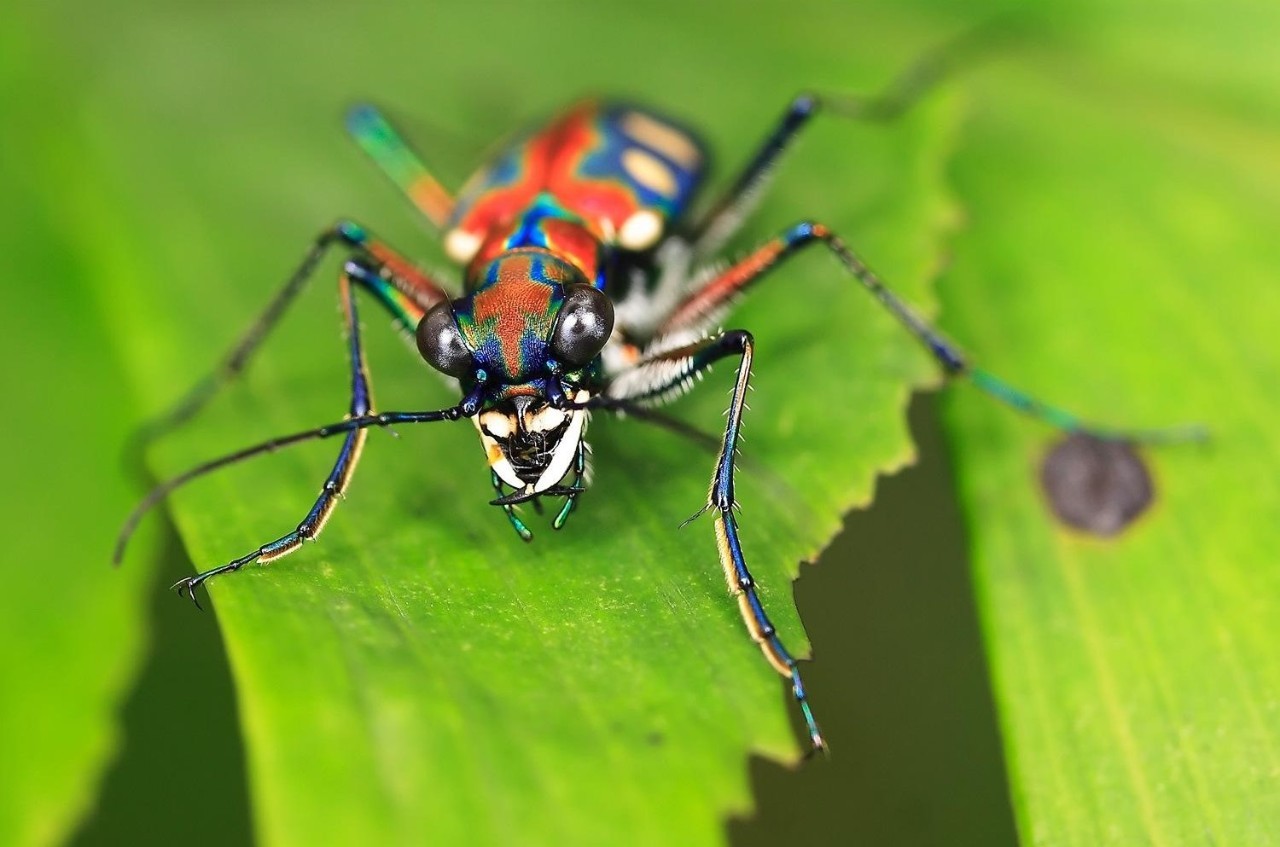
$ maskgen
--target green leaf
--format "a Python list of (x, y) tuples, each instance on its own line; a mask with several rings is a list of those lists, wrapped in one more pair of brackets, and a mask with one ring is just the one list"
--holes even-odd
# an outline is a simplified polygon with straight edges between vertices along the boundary
[[(406, 428), (398, 440), (374, 432), (350, 495), (318, 543), (281, 562), (214, 581), (210, 587), (232, 661), (245, 733), (258, 834), (263, 843), (713, 843), (721, 840), (724, 815), (749, 807), (745, 755), (798, 756), (783, 685), (753, 646), (723, 585), (708, 519), (677, 529), (704, 501), (713, 457), (669, 434), (598, 416), (590, 432), (597, 460), (594, 487), (561, 534), (534, 520), (535, 543), (522, 545), (489, 500), (488, 474), (469, 424)], [(412, 254), (438, 261), (439, 248), (339, 134), (336, 117), (345, 103), (371, 95), (401, 117), (446, 182), (457, 185), (490, 142), (585, 89), (631, 93), (702, 126), (728, 172), (746, 157), (802, 81), (824, 90), (866, 90), (880, 85), (929, 42), (908, 27), (832, 9), (831, 28), (816, 30), (781, 7), (744, 22), (712, 52), (703, 34), (723, 24), (723, 13), (683, 8), (664, 14), (626, 6), (599, 20), (591, 7), (549, 18), (540, 7), (492, 15), (425, 8), (354, 19), (349, 8), (257, 9), (251, 20), (229, 11), (154, 10), (111, 18), (112, 39), (99, 40), (92, 15), (74, 22), (87, 128), (132, 237), (103, 263), (135, 273), (135, 286), (110, 298), (111, 315), (131, 368), (157, 408), (203, 374), (282, 280), (320, 226), (349, 214)], [(799, 560), (816, 557), (851, 505), (869, 500), (873, 476), (911, 460), (902, 414), (909, 388), (934, 379), (926, 357), (824, 256), (814, 253), (781, 270), (733, 318), (760, 342), (741, 482), (744, 545), (773, 618), (797, 653), (806, 645), (789, 593)], [(852, 238), (908, 299), (930, 310), (927, 283), (952, 216), (941, 178), (957, 111), (943, 98), (892, 129), (821, 122), (786, 164), (742, 248), (803, 217), (816, 216)], [(268, 436), (341, 417), (347, 381), (332, 306), (332, 263), (239, 385), (155, 456), (163, 473)], [(328, 443), (294, 450), (225, 472), (174, 497), (171, 511), (196, 563), (211, 567), (293, 527), (305, 512), (335, 453)], [(374, 380), (381, 408), (438, 408), (454, 400), (364, 306)], [(678, 415), (713, 433), (721, 426), (730, 368), (674, 408)]]
[(0, 287), (0, 358), (4, 363), (4, 484), (0, 491), (0, 510), (4, 515), (4, 564), (0, 571), (0, 844), (40, 845), (60, 842), (92, 806), (96, 780), (118, 745), (117, 709), (144, 653), (146, 594), (154, 572), (151, 538), (139, 539), (139, 559), (128, 573), (113, 572), (108, 563), (111, 539), (134, 494), (119, 470), (120, 446), (131, 421), (127, 384), (100, 316), (90, 261), (92, 235), (80, 227), (90, 175), (81, 167), (83, 152), (51, 117), (70, 102), (57, 80), (34, 72), (33, 53), (43, 31), (24, 15), (13, 14), (0, 29), (0, 121), (8, 130), (0, 163), (0, 242), (3, 246), (6, 280)]
[(1155, 508), (1116, 541), (1093, 540), (1053, 525), (1037, 490), (1036, 467), (1045, 449), (1045, 434), (970, 392), (955, 392), (948, 413), (975, 550), (978, 582), (1019, 827), (1027, 844), (1275, 844), (1280, 810), (1280, 677), (1275, 624), (1280, 619), (1276, 399), (1280, 361), (1274, 330), (1280, 307), (1274, 276), (1280, 261), (1280, 126), (1276, 118), (1275, 7), (1135, 8), (1080, 19), (1057, 48), (1031, 51), (986, 76), (956, 164), (956, 190), (971, 211), (945, 291), (945, 323), (979, 358), (1011, 380), (1099, 420), (1142, 427), (1200, 420), (1214, 432), (1211, 445), (1145, 449), (1159, 489)]

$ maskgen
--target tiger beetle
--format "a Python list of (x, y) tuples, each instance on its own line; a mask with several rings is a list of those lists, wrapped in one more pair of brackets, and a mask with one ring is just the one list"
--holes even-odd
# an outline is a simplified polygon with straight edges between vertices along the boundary
[[(586, 487), (589, 451), (584, 436), (591, 411), (661, 416), (644, 410), (687, 391), (714, 363), (727, 358), (737, 366), (706, 505), (697, 514), (711, 512), (721, 567), (750, 635), (773, 667), (789, 681), (814, 751), (826, 749), (796, 662), (765, 611), (741, 545), (735, 507), (735, 461), (756, 343), (747, 329), (715, 331), (738, 298), (790, 257), (810, 247), (822, 248), (929, 352), (946, 374), (965, 378), (994, 398), (1064, 430), (1107, 441), (1161, 441), (1189, 436), (1181, 431), (1122, 432), (1099, 429), (1023, 393), (978, 367), (913, 311), (828, 226), (808, 220), (795, 224), (727, 266), (714, 260), (757, 201), (780, 157), (823, 106), (848, 116), (882, 120), (903, 110), (933, 80), (928, 73), (909, 76), (881, 98), (858, 100), (797, 96), (726, 191), (697, 216), (687, 212), (706, 171), (707, 150), (695, 132), (656, 112), (622, 102), (588, 100), (573, 105), (541, 128), (507, 146), (453, 196), (436, 180), (376, 107), (359, 104), (348, 113), (345, 125), (358, 144), (443, 236), (444, 251), (462, 270), (461, 294), (356, 223), (345, 220), (320, 233), (297, 269), (215, 371), (141, 434), (142, 442), (170, 430), (199, 411), (218, 388), (236, 376), (332, 249), (346, 257), (338, 279), (351, 375), (350, 407), (344, 420), (270, 440), (205, 463), (156, 486), (126, 521), (115, 550), (116, 563), (142, 515), (176, 488), (217, 468), (308, 440), (341, 437), (341, 449), (318, 498), (295, 529), (223, 565), (182, 579), (172, 588), (196, 601), (196, 589), (210, 578), (283, 557), (318, 535), (350, 482), (368, 431), (372, 427), (467, 420), (474, 425), (485, 453), (498, 506), (523, 540), (533, 537), (514, 507), (548, 497), (562, 500), (551, 525), (562, 528)], [(424, 360), (456, 384), (461, 399), (445, 409), (378, 413), (372, 405), (357, 314), (357, 291), (369, 295), (415, 343)]]

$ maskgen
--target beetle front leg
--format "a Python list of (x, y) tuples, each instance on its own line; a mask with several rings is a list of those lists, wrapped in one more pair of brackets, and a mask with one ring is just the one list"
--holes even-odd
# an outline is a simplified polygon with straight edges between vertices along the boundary
[(704, 511), (713, 511), (719, 558), (730, 593), (736, 597), (746, 627), (772, 666), (791, 683), (792, 693), (802, 713), (813, 751), (826, 750), (826, 744), (812, 712), (796, 661), (784, 645), (763, 606), (742, 550), (735, 516), (734, 469), (753, 356), (754, 342), (752, 335), (744, 330), (734, 330), (654, 355), (617, 377), (605, 392), (609, 397), (622, 400), (657, 401), (681, 392), (714, 362), (737, 354), (739, 359), (726, 425)]
[(343, 248), (351, 255), (370, 261), (382, 272), (379, 280), (359, 283), (376, 295), (405, 332), (412, 334), (424, 312), (448, 296), (443, 287), (418, 269), (406, 258), (357, 224), (344, 220), (320, 233), (290, 277), (212, 372), (194, 386), (166, 412), (144, 424), (132, 438), (127, 454), (139, 457), (146, 446), (196, 415), (218, 391), (241, 374), (250, 359), (314, 275), (316, 269), (333, 247)]
[[(198, 605), (195, 592), (198, 587), (212, 577), (238, 570), (247, 564), (269, 562), (291, 553), (307, 541), (315, 539), (323, 529), (338, 501), (344, 495), (356, 467), (368, 433), (366, 428), (348, 430), (333, 467), (311, 509), (294, 530), (226, 564), (177, 581), (173, 587), (179, 594), (187, 594)], [(373, 402), (365, 363), (356, 302), (356, 287), (365, 288), (396, 314), (388, 282), (369, 261), (353, 259), (347, 262), (340, 279), (339, 289), (349, 347), (348, 356), (351, 378), (351, 394), (348, 419), (362, 419), (371, 415)]]

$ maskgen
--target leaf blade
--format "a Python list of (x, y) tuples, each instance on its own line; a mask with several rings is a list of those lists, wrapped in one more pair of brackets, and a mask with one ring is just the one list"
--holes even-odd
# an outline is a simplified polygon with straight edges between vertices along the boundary
[[(6, 203), (0, 207), (0, 231), (9, 279), (0, 292), (0, 354), (5, 362), (5, 484), (0, 491), (0, 508), (5, 516), (5, 567), (0, 568), (0, 744), (6, 763), (0, 775), (0, 843), (19, 845), (54, 844), (67, 837), (93, 805), (96, 783), (120, 744), (118, 710), (145, 655), (149, 629), (142, 595), (156, 573), (154, 556), (144, 558), (127, 574), (109, 568), (109, 544), (115, 521), (134, 493), (120, 473), (120, 444), (128, 432), (130, 412), (125, 376), (96, 305), (91, 240), (83, 228), (86, 187), (93, 178), (81, 165), (82, 147), (64, 134), (53, 114), (72, 100), (66, 88), (32, 52), (47, 30), (40, 13), (14, 13), (0, 32), (0, 107), (6, 127), (14, 127), (0, 169)], [(149, 532), (139, 542), (140, 550), (155, 552)]]
[[(1274, 540), (1275, 483), (1263, 469), (1276, 457), (1270, 385), (1278, 364), (1265, 339), (1279, 303), (1263, 283), (1276, 255), (1268, 221), (1276, 203), (1274, 155), (1263, 167), (1258, 152), (1279, 150), (1272, 120), (1251, 95), (1268, 77), (1241, 78), (1239, 66), (1260, 68), (1262, 19), (1246, 15), (1215, 30), (1189, 15), (1156, 23), (1137, 7), (1098, 14), (1072, 31), (1068, 49), (1042, 55), (988, 81), (987, 92), (1001, 109), (987, 110), (957, 160), (958, 189), (974, 208), (974, 230), (960, 239), (956, 269), (945, 287), (946, 322), (1010, 377), (1055, 400), (1074, 396), (1092, 417), (1160, 424), (1203, 419), (1215, 433), (1210, 447), (1148, 450), (1159, 490), (1157, 506), (1115, 543), (1102, 543), (1051, 527), (1033, 483), (1041, 437), (971, 395), (952, 397), (947, 414), (974, 539), (980, 596), (995, 675), (1020, 832), (1027, 843), (1271, 843), (1266, 820), (1274, 820), (1275, 724), (1269, 717), (1279, 685), (1266, 621), (1275, 617), (1275, 575), (1264, 565)], [(1197, 97), (1181, 94), (1175, 79), (1196, 76)], [(1254, 103), (1242, 117), (1233, 103)]]
[[(480, 460), (467, 426), (440, 426), (371, 444), (348, 502), (319, 543), (287, 561), (214, 582), (213, 592), (240, 691), (260, 837), (267, 844), (336, 840), (404, 842), (432, 836), (475, 843), (717, 842), (723, 813), (747, 805), (745, 751), (795, 756), (778, 681), (749, 642), (724, 591), (706, 520), (678, 533), (673, 527), (702, 504), (711, 461), (661, 434), (640, 434), (598, 421), (591, 436), (602, 459), (595, 488), (565, 532), (524, 547), (490, 509), (485, 474), (461, 469)], [(210, 14), (193, 49), (185, 22), (161, 19), (121, 34), (96, 89), (102, 153), (120, 176), (156, 171), (159, 184), (130, 185), (139, 201), (131, 219), (153, 238), (150, 292), (170, 291), (169, 300), (137, 296), (124, 316), (134, 367), (157, 401), (193, 375), (191, 369), (265, 297), (260, 288), (308, 235), (313, 215), (354, 210), (365, 223), (381, 222), (392, 201), (368, 172), (330, 176), (341, 142), (330, 124), (311, 127), (368, 86), (395, 103), (432, 102), (434, 119), (463, 123), (474, 108), (462, 92), (435, 80), (429, 97), (373, 66), (333, 90), (316, 89), (315, 71), (332, 59), (323, 43), (347, 18), (319, 10), (311, 19), (319, 46), (290, 42), (293, 16), (266, 17), (251, 27)], [(908, 386), (931, 379), (924, 357), (822, 256), (787, 269), (820, 294), (800, 308), (785, 284), (766, 285), (739, 314), (761, 342), (755, 406), (747, 425), (747, 449), (762, 457), (789, 456), (777, 474), (744, 474), (745, 541), (774, 619), (799, 653), (804, 639), (786, 592), (798, 559), (812, 557), (835, 531), (844, 507), (867, 499), (873, 472), (910, 460), (902, 417)], [(943, 102), (894, 131), (817, 127), (803, 148), (817, 152), (808, 168), (791, 164), (750, 237), (764, 238), (822, 199), (824, 220), (851, 232), (909, 298), (928, 306), (925, 290), (950, 213), (939, 165), (951, 143), (955, 104)], [(166, 470), (236, 445), (231, 432), (268, 434), (336, 416), (339, 356), (312, 294), (250, 375), (192, 434), (156, 452)], [(270, 465), (239, 469), (179, 496), (174, 515), (198, 562), (213, 563), (295, 523), (326, 467), (326, 447), (274, 456)], [(672, 84), (681, 74), (655, 65), (651, 100), (703, 115), (737, 158), (755, 141), (741, 126), (763, 128), (794, 91), (748, 61), (766, 45), (806, 68), (822, 67), (811, 37), (763, 32), (737, 46), (738, 60), (713, 71), (727, 93), (729, 76), (746, 74), (751, 97), (715, 101)], [(378, 395), (384, 407), (450, 402), (392, 343), (369, 331)], [(489, 33), (491, 51), (449, 55), (474, 78), (490, 78), (539, 22), (515, 16)], [(522, 68), (520, 100), (552, 106), (581, 81), (580, 65), (554, 56), (532, 77)], [(827, 428), (825, 385), (856, 366), (878, 374), (840, 383), (837, 402), (866, 412)], [(706, 388), (676, 409), (715, 430), (725, 399)], [(175, 43), (189, 46), (187, 71), (171, 85), (146, 79)], [(861, 149), (856, 185), (831, 198), (829, 167), (845, 167), (851, 136)], [(628, 31), (659, 35), (692, 57), (700, 47), (693, 25), (682, 41), (639, 14)], [(370, 24), (389, 53), (408, 40), (403, 19)], [(811, 343), (816, 326), (836, 326), (851, 343), (826, 350)], [(231, 50), (271, 61), (218, 70), (210, 58)], [(188, 110), (183, 79), (202, 79), (206, 113)], [(594, 84), (636, 87), (613, 62)], [(397, 244), (417, 244), (393, 215), (383, 231)], [(845, 62), (848, 75), (881, 81), (900, 59), (872, 73)], [(210, 115), (238, 114), (238, 145)], [(238, 95), (263, 77), (277, 87), (248, 102)], [(256, 187), (243, 151), (252, 150), (268, 176)], [(432, 21), (438, 33), (464, 32), (461, 18)], [(581, 44), (605, 44), (577, 20)], [(173, 320), (176, 300), (201, 303)], [(489, 116), (493, 135), (512, 127)], [(813, 378), (797, 393), (793, 373)]]

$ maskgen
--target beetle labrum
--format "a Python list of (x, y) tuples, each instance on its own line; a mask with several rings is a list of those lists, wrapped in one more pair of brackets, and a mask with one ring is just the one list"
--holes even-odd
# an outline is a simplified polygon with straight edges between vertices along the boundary
[[(493, 501), (525, 541), (533, 536), (514, 506), (543, 498), (562, 499), (551, 523), (562, 528), (586, 487), (588, 452), (584, 438), (589, 412), (639, 411), (683, 392), (716, 361), (727, 358), (737, 366), (707, 501), (723, 572), (750, 634), (772, 666), (788, 680), (814, 750), (826, 747), (796, 663), (766, 613), (741, 545), (735, 512), (734, 467), (755, 347), (750, 331), (714, 331), (738, 297), (788, 257), (819, 244), (922, 344), (948, 375), (964, 376), (993, 397), (1062, 428), (1112, 438), (1162, 439), (1167, 433), (1106, 433), (1030, 398), (977, 367), (909, 308), (826, 225), (801, 221), (727, 266), (712, 261), (744, 219), (782, 153), (820, 107), (818, 97), (796, 97), (728, 190), (692, 221), (688, 209), (706, 170), (706, 148), (694, 133), (659, 113), (621, 102), (583, 101), (506, 147), (453, 196), (435, 179), (376, 107), (361, 105), (349, 111), (346, 125), (358, 143), (442, 234), (446, 254), (462, 268), (462, 295), (450, 296), (453, 286), (419, 268), (361, 226), (346, 220), (321, 233), (291, 277), (215, 372), (145, 432), (151, 438), (190, 418), (248, 359), (332, 249), (346, 253), (338, 284), (347, 338), (352, 385), (348, 416), (339, 422), (277, 438), (200, 465), (155, 487), (129, 518), (117, 543), (116, 561), (141, 516), (176, 488), (212, 470), (301, 441), (340, 436), (342, 447), (318, 498), (295, 529), (225, 564), (183, 579), (173, 587), (195, 600), (197, 587), (212, 577), (282, 557), (318, 535), (350, 482), (369, 428), (468, 419), (477, 429), (497, 495)], [(431, 366), (456, 382), (461, 396), (455, 405), (432, 411), (378, 412), (372, 407), (357, 314), (358, 290), (386, 310)]]

